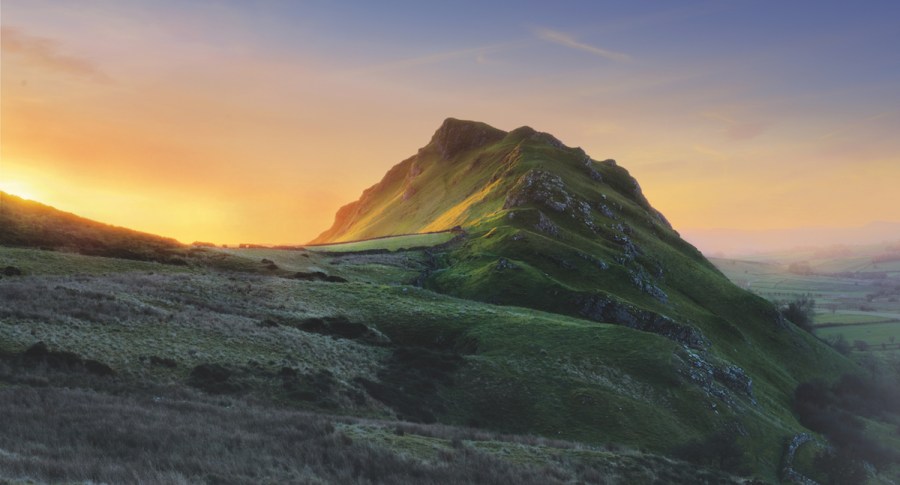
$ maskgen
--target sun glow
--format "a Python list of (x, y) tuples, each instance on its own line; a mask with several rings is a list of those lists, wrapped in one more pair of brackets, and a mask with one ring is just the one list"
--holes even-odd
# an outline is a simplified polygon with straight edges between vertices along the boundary
[(24, 182), (17, 180), (4, 180), (0, 174), (0, 191), (26, 199), (34, 201), (41, 201), (40, 193), (34, 190), (32, 186)]

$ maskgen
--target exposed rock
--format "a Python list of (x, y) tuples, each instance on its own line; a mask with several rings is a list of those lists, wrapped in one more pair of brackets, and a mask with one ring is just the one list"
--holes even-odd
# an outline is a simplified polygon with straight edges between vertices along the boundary
[(539, 231), (546, 234), (553, 236), (559, 236), (559, 229), (546, 215), (539, 211), (538, 212), (538, 221), (534, 227)]
[(593, 160), (585, 155), (583, 163), (586, 168), (588, 174), (591, 179), (598, 182), (602, 182), (603, 178), (602, 174), (592, 165), (594, 164)]
[(576, 298), (574, 303), (582, 317), (599, 322), (614, 323), (620, 324), (634, 329), (658, 334), (691, 348), (703, 349), (709, 347), (709, 341), (699, 330), (690, 326), (677, 323), (669, 317), (635, 307), (631, 305), (601, 294), (583, 295)]
[(668, 303), (668, 295), (660, 288), (651, 282), (649, 276), (646, 272), (629, 270), (629, 274), (633, 285), (643, 292), (663, 303)]
[(723, 368), (719, 367), (715, 368), (714, 373), (715, 379), (733, 391), (746, 395), (755, 404), (755, 400), (753, 396), (752, 383), (752, 378), (745, 373), (741, 367), (731, 365)]
[(507, 209), (524, 206), (530, 204), (542, 205), (556, 212), (563, 212), (570, 208), (573, 202), (572, 198), (566, 191), (564, 182), (559, 176), (540, 170), (531, 170), (520, 177), (506, 199), (503, 208)]
[(579, 252), (578, 255), (582, 258), (596, 266), (602, 270), (605, 270), (609, 269), (609, 264), (587, 253)]
[(511, 262), (506, 258), (499, 258), (499, 259), (494, 267), (494, 271), (517, 270), (520, 268), (518, 266)]
[(565, 214), (579, 221), (593, 231), (597, 233), (597, 228), (593, 222), (591, 207), (588, 203), (580, 200), (568, 193), (564, 182), (559, 176), (540, 170), (530, 170), (520, 177), (506, 198), (503, 208), (510, 209), (530, 205), (543, 206), (554, 212)]
[[(618, 218), (612, 210), (607, 204), (601, 202), (596, 204), (596, 207), (599, 212), (609, 219), (618, 220)], [(605, 195), (604, 198), (605, 201)]]
[(732, 407), (736, 404), (733, 397), (734, 393), (742, 395), (748, 398), (752, 404), (756, 404), (752, 389), (752, 381), (740, 367), (734, 365), (718, 366), (713, 364), (697, 353), (686, 349), (684, 356), (687, 360), (687, 366), (681, 370), (682, 374), (703, 389), (708, 395), (713, 396)]
[[(641, 252), (640, 250), (626, 234), (613, 234), (610, 240), (622, 247), (622, 256), (618, 260), (621, 264), (625, 264), (634, 261)], [(622, 229), (620, 225), (620, 229)]]
[(811, 435), (804, 433), (793, 436), (788, 445), (782, 460), (783, 465), (781, 478), (786, 482), (795, 483), (802, 485), (818, 485), (818, 482), (808, 478), (797, 471), (793, 468), (794, 459), (798, 449), (804, 444), (815, 440)]

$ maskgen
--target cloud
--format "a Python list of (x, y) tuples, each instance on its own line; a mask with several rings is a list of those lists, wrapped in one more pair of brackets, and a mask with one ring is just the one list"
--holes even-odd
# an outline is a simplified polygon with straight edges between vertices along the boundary
[(0, 32), (0, 44), (5, 55), (14, 55), (19, 57), (29, 64), (57, 72), (80, 77), (88, 78), (98, 81), (108, 81), (109, 79), (95, 64), (88, 60), (63, 53), (59, 42), (53, 39), (42, 37), (32, 36), (12, 27), (1, 27)]
[(570, 35), (560, 32), (543, 28), (535, 29), (535, 35), (540, 39), (570, 48), (583, 51), (610, 60), (620, 62), (626, 62), (631, 60), (630, 56), (626, 54), (605, 49), (580, 42)]
[(504, 43), (478, 47), (448, 51), (416, 57), (392, 61), (377, 65), (369, 66), (361, 70), (364, 72), (373, 72), (388, 71), (396, 69), (432, 64), (459, 58), (471, 57), (480, 64), (487, 64), (485, 54), (507, 50), (523, 45), (519, 43), (508, 42)]

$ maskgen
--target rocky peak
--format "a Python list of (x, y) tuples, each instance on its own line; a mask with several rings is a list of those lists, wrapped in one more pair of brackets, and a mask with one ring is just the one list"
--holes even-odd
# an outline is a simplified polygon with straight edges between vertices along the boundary
[(440, 155), (442, 159), (447, 160), (463, 152), (490, 144), (500, 140), (505, 137), (507, 133), (480, 122), (461, 120), (453, 118), (447, 118), (433, 136), (429, 146), (434, 147)]

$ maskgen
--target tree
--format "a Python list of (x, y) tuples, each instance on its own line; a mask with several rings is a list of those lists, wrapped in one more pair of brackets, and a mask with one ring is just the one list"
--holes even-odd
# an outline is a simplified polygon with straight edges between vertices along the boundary
[(782, 315), (787, 319), (799, 327), (811, 333), (813, 330), (813, 319), (815, 311), (815, 299), (809, 294), (798, 297), (787, 303), (781, 310)]

